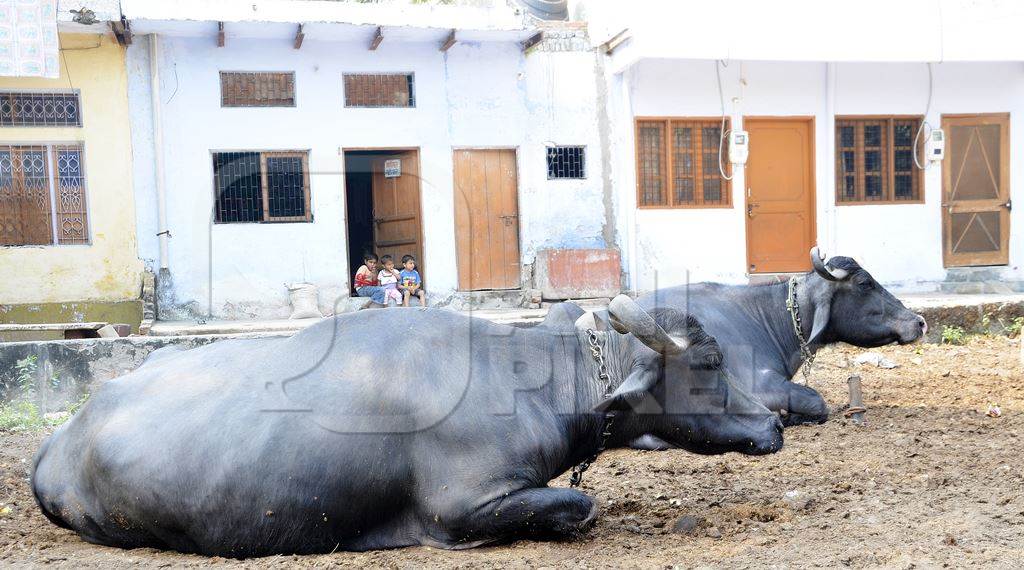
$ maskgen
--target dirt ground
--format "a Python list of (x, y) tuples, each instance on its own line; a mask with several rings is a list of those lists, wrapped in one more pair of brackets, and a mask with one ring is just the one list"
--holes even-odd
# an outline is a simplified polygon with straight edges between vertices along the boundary
[[(702, 457), (679, 451), (647, 452), (620, 450), (604, 454), (586, 475), (582, 489), (598, 499), (604, 511), (592, 532), (575, 542), (527, 542), (456, 552), (421, 547), (379, 552), (277, 557), (239, 561), (175, 554), (146, 549), (128, 551), (90, 545), (45, 520), (32, 501), (27, 479), (32, 455), (45, 434), (0, 434), (0, 566), (47, 565), (116, 568), (137, 565), (159, 567), (231, 566), (251, 568), (305, 566), (476, 568), (481, 567), (765, 567), (845, 566), (852, 567), (1019, 567), (1024, 544), (1024, 471), (1021, 467), (1021, 429), (1024, 425), (1024, 374), (1018, 364), (1018, 341), (996, 337), (974, 339), (964, 347), (929, 345), (881, 348), (880, 352), (900, 366), (890, 370), (849, 364), (862, 351), (844, 347), (821, 352), (811, 381), (836, 408), (847, 403), (846, 378), (855, 371), (863, 377), (868, 425), (857, 427), (837, 413), (826, 425), (787, 428), (785, 450), (772, 456), (756, 458), (737, 455)], [(672, 532), (679, 519), (689, 515), (690, 532)], [(1002, 409), (999, 418), (986, 415), (991, 403)], [(564, 477), (552, 484), (567, 485)]]

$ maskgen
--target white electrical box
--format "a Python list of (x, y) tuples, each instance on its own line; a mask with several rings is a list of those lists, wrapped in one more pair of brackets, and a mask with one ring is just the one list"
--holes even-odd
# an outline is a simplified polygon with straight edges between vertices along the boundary
[(742, 165), (746, 164), (749, 154), (749, 136), (747, 131), (731, 131), (729, 135), (729, 159), (732, 164), (737, 165)]
[(929, 134), (926, 145), (926, 154), (927, 160), (934, 161), (940, 161), (944, 159), (945, 141), (944, 131), (941, 129), (934, 129)]

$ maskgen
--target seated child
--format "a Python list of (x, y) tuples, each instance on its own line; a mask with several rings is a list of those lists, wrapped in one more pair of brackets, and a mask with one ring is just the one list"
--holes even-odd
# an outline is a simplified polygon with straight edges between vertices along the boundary
[(416, 261), (413, 255), (406, 255), (402, 257), (403, 270), (399, 273), (400, 285), (403, 295), (403, 305), (408, 307), (410, 298), (413, 294), (419, 297), (421, 306), (426, 306), (425, 301), (425, 294), (422, 288), (422, 283), (420, 275), (416, 268)]
[(402, 302), (403, 297), (401, 292), (398, 290), (399, 272), (395, 270), (395, 264), (392, 255), (384, 255), (379, 259), (384, 268), (378, 274), (378, 280), (383, 292), (384, 299), (383, 304), (387, 307), (389, 300), (393, 299), (396, 305)]
[(354, 283), (357, 296), (364, 297), (370, 297), (373, 302), (380, 304), (384, 304), (384, 298), (383, 289), (379, 286), (377, 265), (378, 261), (378, 255), (368, 252), (363, 256), (364, 264), (357, 271), (354, 277)]

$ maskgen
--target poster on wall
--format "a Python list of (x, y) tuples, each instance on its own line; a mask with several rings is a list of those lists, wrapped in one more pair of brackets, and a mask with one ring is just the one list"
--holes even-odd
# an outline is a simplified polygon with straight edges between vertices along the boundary
[(401, 176), (401, 159), (390, 159), (384, 161), (384, 174), (385, 178), (396, 178)]
[(59, 47), (56, 16), (57, 0), (0, 0), (0, 76), (42, 77), (55, 78), (59, 77)]

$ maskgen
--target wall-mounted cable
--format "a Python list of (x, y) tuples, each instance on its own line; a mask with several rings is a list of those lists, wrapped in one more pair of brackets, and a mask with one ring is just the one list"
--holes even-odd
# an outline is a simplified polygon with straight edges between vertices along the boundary
[(720, 71), (721, 67), (729, 67), (726, 63), (721, 60), (715, 60), (715, 65), (716, 77), (720, 101), (721, 113), (721, 121), (718, 160), (718, 167), (722, 178), (728, 181), (732, 180), (733, 176), (726, 175), (722, 158), (724, 142), (727, 137), (731, 133), (731, 129), (725, 130), (726, 116), (726, 111), (724, 101), (724, 94), (722, 84)]
[(932, 101), (933, 89), (933, 78), (932, 63), (927, 63), (928, 75), (928, 92), (926, 108), (920, 124), (914, 139), (912, 150), (913, 157), (916, 167), (922, 170), (927, 170), (931, 165), (930, 161), (926, 159), (923, 165), (918, 156), (918, 150), (919, 142), (926, 126), (928, 131), (924, 138), (930, 137), (933, 129), (927, 120)]

